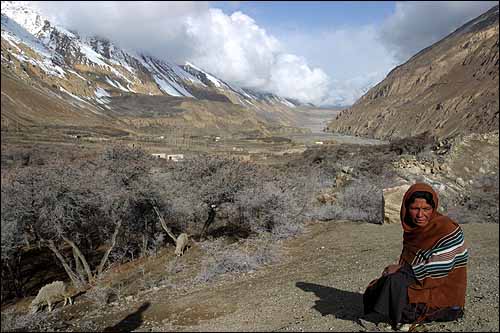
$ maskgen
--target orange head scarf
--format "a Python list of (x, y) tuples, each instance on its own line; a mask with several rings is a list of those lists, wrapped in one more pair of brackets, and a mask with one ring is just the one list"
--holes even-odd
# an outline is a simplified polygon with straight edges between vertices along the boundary
[[(452, 220), (438, 212), (439, 199), (437, 194), (430, 185), (423, 183), (415, 183), (408, 189), (403, 198), (400, 214), (402, 226), (404, 231), (403, 240), (403, 252), (400, 258), (409, 263), (411, 263), (415, 256), (416, 252), (420, 249), (425, 250), (431, 248), (439, 239), (455, 229), (458, 225)], [(406, 217), (406, 202), (416, 191), (427, 192), (431, 194), (435, 205), (432, 215), (428, 224), (423, 227), (408, 225)]]

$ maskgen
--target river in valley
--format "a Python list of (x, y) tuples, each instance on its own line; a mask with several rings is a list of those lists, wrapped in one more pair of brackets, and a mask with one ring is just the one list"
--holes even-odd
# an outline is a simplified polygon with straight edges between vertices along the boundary
[(311, 131), (310, 133), (302, 134), (293, 134), (285, 136), (297, 143), (306, 145), (306, 146), (319, 144), (319, 142), (328, 142), (338, 144), (352, 144), (375, 145), (389, 143), (386, 141), (339, 134), (332, 133), (324, 131), (330, 121), (334, 120), (341, 110), (327, 109), (305, 109), (299, 111), (300, 123), (300, 127)]

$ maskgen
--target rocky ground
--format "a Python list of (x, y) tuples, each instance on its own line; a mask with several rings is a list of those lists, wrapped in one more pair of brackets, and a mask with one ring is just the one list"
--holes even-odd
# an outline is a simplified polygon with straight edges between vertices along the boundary
[[(28, 322), (27, 307), (29, 301), (2, 312), (2, 331), (9, 329), (41, 331), (53, 330), (70, 331), (291, 331), (392, 331), (387, 327), (362, 320), (362, 294), (367, 284), (379, 275), (384, 266), (397, 260), (401, 247), (401, 225), (379, 225), (351, 222), (334, 221), (309, 224), (302, 235), (280, 243), (281, 254), (279, 262), (245, 274), (225, 274), (206, 284), (184, 283), (175, 288), (168, 286), (155, 287), (138, 295), (125, 297), (108, 305), (97, 306), (84, 296), (77, 296), (74, 305), (63, 307), (59, 304), (53, 312), (37, 314), (39, 320), (35, 323), (31, 317), (31, 327), (21, 327), (23, 320)], [(470, 251), (465, 317), (457, 322), (428, 324), (418, 330), (439, 331), (499, 331), (499, 289), (498, 279), (499, 261), (499, 241), (498, 224), (465, 224), (463, 227)], [(187, 273), (201, 254), (200, 245), (196, 244), (176, 264), (180, 269), (164, 273), (182, 276), (189, 280)], [(151, 260), (151, 265), (164, 267), (173, 257), (170, 251)], [(19, 311), (19, 316), (14, 316), (13, 311)], [(10, 318), (17, 318), (16, 324)]]

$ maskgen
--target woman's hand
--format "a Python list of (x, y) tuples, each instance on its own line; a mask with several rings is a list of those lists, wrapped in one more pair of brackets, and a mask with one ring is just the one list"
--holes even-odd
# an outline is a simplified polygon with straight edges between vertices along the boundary
[(387, 266), (382, 273), (382, 276), (384, 276), (395, 273), (396, 272), (401, 268), (401, 265), (399, 264), (394, 264)]

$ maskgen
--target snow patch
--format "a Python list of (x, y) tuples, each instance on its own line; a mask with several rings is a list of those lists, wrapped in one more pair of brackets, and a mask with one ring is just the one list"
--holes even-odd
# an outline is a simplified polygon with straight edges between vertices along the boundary
[(83, 80), (87, 82), (88, 80), (76, 72), (72, 70), (69, 70), (67, 71), (75, 75)]
[(97, 87), (95, 91), (95, 95), (99, 98), (106, 97), (111, 97), (111, 95), (106, 91), (102, 88), (101, 87)]
[(218, 88), (220, 88), (222, 87), (222, 83), (216, 78), (210, 74), (204, 71), (192, 64), (188, 62), (186, 62), (186, 66), (192, 67), (194, 69), (204, 74), (207, 78), (209, 80)]
[(81, 43), (79, 43), (80, 49), (80, 51), (84, 54), (86, 58), (98, 65), (106, 68), (111, 66), (108, 65), (102, 60), (102, 56), (94, 51), (91, 47), (85, 44)]
[(59, 87), (59, 90), (65, 93), (78, 100), (82, 102), (90, 105), (91, 104), (81, 98), (73, 94), (62, 87)]
[(121, 85), (119, 81), (112, 80), (108, 77), (106, 75), (106, 82), (112, 86), (123, 91), (128, 92), (129, 92), (129, 90)]
[(183, 95), (181, 94), (170, 85), (169, 82), (168, 82), (161, 78), (155, 75), (154, 78), (160, 89), (171, 96), (182, 97)]

